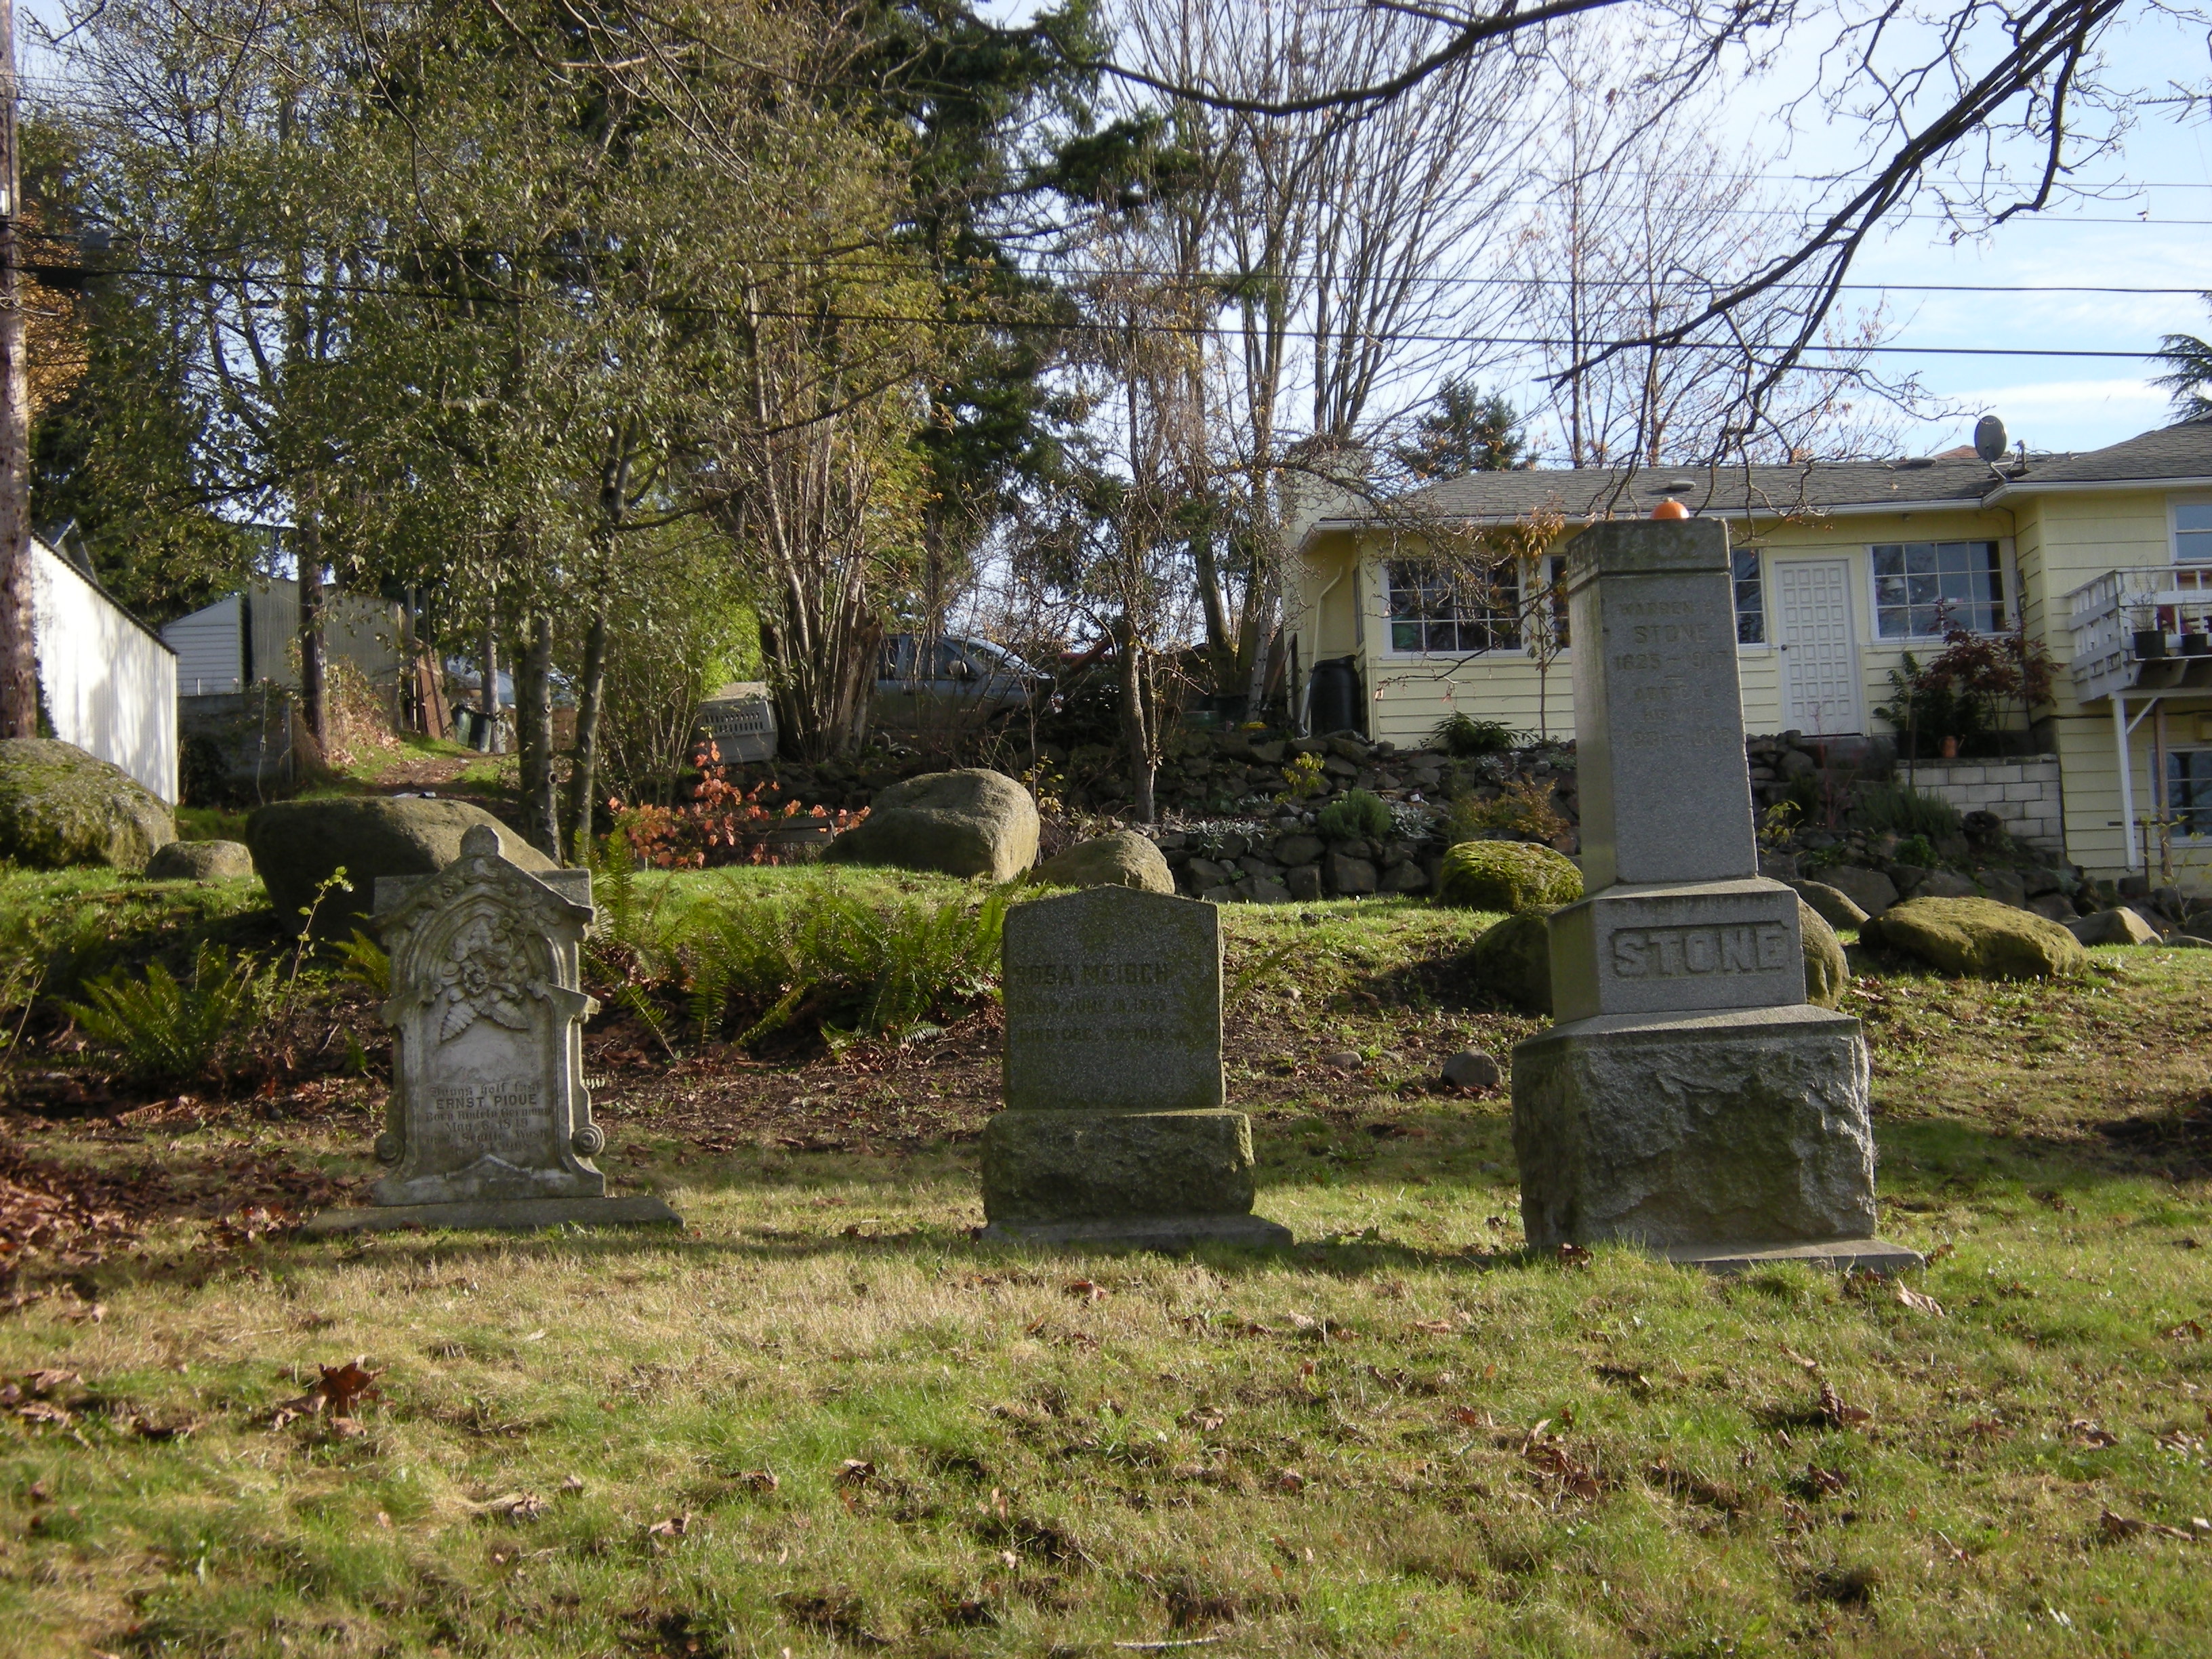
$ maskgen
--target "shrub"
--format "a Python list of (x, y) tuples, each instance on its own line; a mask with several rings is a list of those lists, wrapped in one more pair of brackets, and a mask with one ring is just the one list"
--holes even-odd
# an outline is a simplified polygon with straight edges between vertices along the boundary
[(825, 881), (783, 893), (747, 892), (733, 888), (686, 916), (678, 947), (688, 967), (692, 1018), (703, 1037), (738, 1027), (737, 1042), (747, 1046), (787, 1027), (817, 1027), (832, 1037), (860, 1033), (905, 1038), (957, 1007), (990, 994), (995, 982), (1007, 894), (994, 890), (977, 906), (964, 899), (902, 901), (879, 909)]
[[(700, 868), (738, 864), (769, 865), (811, 862), (830, 838), (866, 818), (867, 810), (829, 811), (819, 806), (806, 811), (794, 800), (776, 808), (761, 804), (759, 788), (746, 792), (732, 782), (712, 747), (699, 756), (703, 773), (689, 801), (674, 808), (645, 805), (625, 810), (619, 802), (611, 802), (628, 844), (645, 864), (662, 868)], [(792, 836), (789, 831), (812, 829), (820, 838)]]
[(1903, 785), (1887, 785), (1863, 791), (1851, 815), (1857, 828), (1876, 833), (1893, 832), (1902, 836), (1923, 836), (1931, 839), (1960, 833), (1961, 823), (1958, 810), (1943, 798)]
[(258, 969), (251, 957), (236, 957), (214, 945), (201, 947), (189, 985), (179, 981), (158, 961), (149, 964), (142, 979), (131, 980), (113, 973), (87, 983), (85, 1003), (64, 1002), (63, 1007), (95, 1042), (120, 1054), (127, 1075), (138, 1081), (195, 1081), (212, 1075), (222, 1048), (234, 1030), (260, 1015), (276, 998), (276, 968)]
[(1568, 833), (1573, 827), (1556, 806), (1550, 783), (1543, 780), (1518, 779), (1507, 781), (1498, 797), (1485, 801), (1465, 796), (1454, 804), (1447, 828), (1448, 839), (1455, 842), (1501, 836), (1526, 837), (1548, 843)]
[(1301, 754), (1292, 757), (1284, 767), (1285, 791), (1278, 799), (1285, 802), (1319, 794), (1326, 791), (1327, 784), (1322, 760), (1317, 754)]
[(1474, 758), (1507, 751), (1517, 746), (1520, 736), (1499, 721), (1479, 719), (1462, 712), (1455, 712), (1439, 722), (1431, 732), (1429, 744), (1457, 758)]
[(1354, 788), (1341, 799), (1324, 808), (1316, 815), (1316, 830), (1326, 840), (1382, 839), (1390, 836), (1394, 823), (1389, 805), (1370, 791)]
[(1443, 861), (1438, 894), (1441, 902), (1469, 908), (1520, 915), (1575, 902), (1584, 896), (1582, 875), (1571, 860), (1548, 848), (1523, 842), (1474, 841), (1451, 847)]

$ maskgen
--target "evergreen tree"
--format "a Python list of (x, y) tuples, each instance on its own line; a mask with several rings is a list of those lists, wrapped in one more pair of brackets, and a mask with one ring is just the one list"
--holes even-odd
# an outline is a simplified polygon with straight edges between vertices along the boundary
[(1510, 470), (1521, 463), (1527, 447), (1522, 431), (1523, 418), (1499, 392), (1484, 395), (1476, 383), (1456, 376), (1444, 382), (1431, 410), (1417, 422), (1412, 440), (1394, 448), (1394, 456), (1410, 473), (1425, 482), (1438, 482), (1479, 471)]

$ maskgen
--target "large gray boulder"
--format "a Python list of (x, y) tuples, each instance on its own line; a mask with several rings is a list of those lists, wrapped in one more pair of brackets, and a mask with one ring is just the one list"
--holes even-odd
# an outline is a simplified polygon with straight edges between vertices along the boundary
[(241, 842), (226, 840), (171, 841), (154, 854), (143, 872), (147, 879), (214, 881), (251, 877), (254, 871), (250, 848)]
[(0, 739), (0, 856), (41, 869), (93, 865), (137, 872), (157, 849), (177, 838), (172, 809), (122, 770), (70, 744), (48, 738)]
[(1799, 913), (1802, 952), (1805, 971), (1807, 1002), (1831, 1010), (1837, 1008), (1850, 979), (1848, 959), (1840, 941), (1826, 920), (1808, 900), (1801, 896)]
[(1019, 876), (1035, 862), (1039, 833), (1039, 819), (1030, 796), (1020, 785), (1001, 774), (980, 768), (922, 775), (894, 785), (876, 796), (866, 820), (836, 837), (824, 852), (825, 860), (881, 865), (1004, 882)]
[(1820, 870), (1819, 878), (1822, 884), (1844, 894), (1868, 916), (1875, 917), (1899, 901), (1898, 886), (1881, 872), (1852, 866), (1834, 866)]
[(248, 820), (247, 838), (253, 863), (281, 919), (289, 927), (315, 898), (319, 887), (342, 867), (353, 890), (331, 890), (316, 908), (315, 932), (341, 937), (366, 924), (374, 902), (375, 880), (380, 877), (432, 874), (459, 857), (461, 837), (471, 826), (488, 825), (499, 834), (501, 856), (526, 870), (542, 872), (558, 866), (483, 810), (462, 802), (431, 797), (304, 799), (258, 808)]
[(1176, 890), (1173, 873), (1159, 849), (1151, 839), (1135, 831), (1121, 830), (1079, 842), (1036, 866), (1030, 878), (1041, 884), (1081, 888), (1115, 884), (1148, 892), (1172, 895)]
[(2132, 908), (2119, 907), (2063, 923), (2083, 945), (2138, 945), (2159, 943), (2161, 934)]
[(1549, 908), (1510, 915), (1485, 931), (1473, 944), (1465, 960), (1469, 974), (1482, 990), (1527, 1012), (1548, 1015), (1553, 1012), (1548, 928)]
[(1801, 900), (1832, 927), (1859, 927), (1868, 918), (1868, 912), (1838, 887), (1817, 880), (1798, 879), (1786, 883), (1799, 894)]

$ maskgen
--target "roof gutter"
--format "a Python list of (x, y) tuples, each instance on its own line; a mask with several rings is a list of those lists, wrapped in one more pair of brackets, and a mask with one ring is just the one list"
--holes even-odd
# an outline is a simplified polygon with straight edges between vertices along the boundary
[[(1884, 515), (1924, 511), (1980, 511), (1993, 505), (1998, 497), (1994, 494), (1989, 498), (1925, 499), (1877, 503), (1846, 503), (1798, 509), (1765, 507), (1694, 508), (1692, 516), (1729, 520), (1779, 520)], [(1420, 523), (1367, 519), (1334, 519), (1318, 521), (1310, 535), (1325, 530), (1345, 531), (1394, 530), (1418, 533)], [(1525, 523), (1525, 518), (1519, 514), (1440, 517), (1430, 522), (1468, 528), (1506, 527)], [(1585, 525), (1601, 520), (1565, 515), (1564, 523)]]
[(2048, 494), (2075, 494), (2133, 489), (2212, 489), (2212, 476), (2156, 477), (2127, 479), (2082, 480), (2056, 480), (2039, 483), (2032, 477), (2007, 483), (1993, 491), (1987, 499), (1991, 505), (2014, 495)]

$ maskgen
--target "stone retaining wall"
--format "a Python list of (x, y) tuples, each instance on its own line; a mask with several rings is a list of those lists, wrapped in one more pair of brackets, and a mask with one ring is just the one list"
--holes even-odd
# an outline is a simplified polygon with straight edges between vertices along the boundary
[(2063, 817), (2060, 764), (2055, 757), (2012, 761), (1965, 761), (1899, 763), (1898, 781), (1950, 802), (1963, 814), (1984, 811), (1996, 815), (2016, 841), (2057, 856), (2063, 856)]

